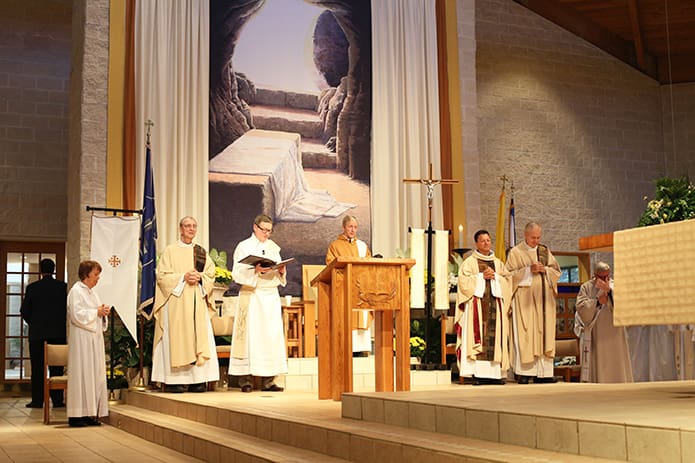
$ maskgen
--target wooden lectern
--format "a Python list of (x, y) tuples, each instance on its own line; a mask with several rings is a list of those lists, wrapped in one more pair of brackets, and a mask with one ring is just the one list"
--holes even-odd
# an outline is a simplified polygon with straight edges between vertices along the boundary
[(374, 310), (375, 362), (375, 391), (394, 391), (393, 333), (395, 329), (396, 363), (396, 391), (410, 391), (409, 347), (410, 327), (410, 303), (408, 271), (415, 263), (415, 259), (394, 259), (338, 257), (321, 271), (311, 282), (311, 286), (317, 286), (318, 306), (318, 351), (319, 399), (341, 400), (342, 392), (353, 392), (352, 363), (352, 328), (350, 324), (352, 310)]

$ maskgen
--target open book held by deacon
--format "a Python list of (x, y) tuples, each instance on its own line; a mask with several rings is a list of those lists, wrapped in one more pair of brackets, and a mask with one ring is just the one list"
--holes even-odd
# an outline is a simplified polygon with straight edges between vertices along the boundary
[(249, 255), (238, 262), (249, 265), (254, 267), (259, 264), (263, 267), (274, 269), (284, 266), (290, 263), (295, 261), (295, 258), (290, 258), (282, 260), (278, 262), (268, 258), (254, 255)]

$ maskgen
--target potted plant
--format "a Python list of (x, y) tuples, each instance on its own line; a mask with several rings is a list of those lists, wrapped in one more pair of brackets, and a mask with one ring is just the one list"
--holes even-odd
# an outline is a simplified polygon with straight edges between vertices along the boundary
[[(691, 183), (687, 177), (669, 178), (671, 177), (662, 177), (655, 181), (656, 187), (655, 198), (649, 201), (646, 208), (641, 217), (638, 226), (646, 226), (666, 223), (695, 218), (695, 185)], [(647, 200), (646, 195), (643, 199)]]
[(219, 251), (214, 248), (212, 248), (208, 254), (215, 265), (215, 286), (213, 289), (213, 300), (221, 300), (225, 291), (228, 289), (229, 285), (233, 280), (231, 271), (227, 267), (227, 253), (224, 251)]
[(411, 336), (409, 342), (410, 347), (410, 351), (411, 361), (413, 358), (417, 359), (417, 363), (421, 363), (420, 362), (425, 352), (426, 347), (426, 343), (424, 339), (418, 336)]
[[(152, 363), (152, 358), (154, 335), (154, 318), (147, 320), (142, 324), (138, 324), (138, 337), (140, 337), (140, 330), (143, 329), (142, 338), (143, 339), (142, 346), (138, 346), (137, 344), (121, 321), (117, 318), (114, 324), (111, 328), (113, 331), (113, 343), (107, 350), (110, 360), (112, 357), (115, 365), (113, 378), (111, 378), (110, 365), (107, 365), (107, 380), (115, 384), (123, 384), (116, 382), (118, 370), (122, 373), (127, 382), (131, 383), (138, 378), (140, 363), (140, 355), (141, 349), (143, 354), (143, 378), (146, 385)], [(111, 339), (110, 334), (107, 337), (107, 344), (109, 344), (108, 339)]]

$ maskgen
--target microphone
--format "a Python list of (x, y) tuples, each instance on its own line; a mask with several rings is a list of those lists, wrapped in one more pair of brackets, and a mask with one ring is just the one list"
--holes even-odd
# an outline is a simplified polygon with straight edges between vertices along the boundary
[(265, 251), (263, 248), (262, 253), (262, 255), (265, 255)]

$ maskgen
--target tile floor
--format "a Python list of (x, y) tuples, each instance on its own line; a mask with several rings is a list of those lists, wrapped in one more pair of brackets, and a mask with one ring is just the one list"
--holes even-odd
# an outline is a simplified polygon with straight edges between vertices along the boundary
[(118, 462), (131, 461), (141, 463), (169, 462), (173, 463), (201, 461), (144, 440), (108, 425), (84, 428), (69, 428), (64, 409), (52, 411), (53, 417), (49, 426), (42, 423), (43, 410), (24, 408), (30, 398), (0, 398), (0, 463), (9, 462), (31, 463), (56, 462), (82, 463), (87, 462)]
[[(219, 421), (235, 410), (257, 415), (261, 426), (270, 418), (291, 419), (300, 409), (303, 423), (296, 431), (321, 428), (320, 440), (325, 445), (340, 445), (340, 435), (348, 435), (353, 426), (369, 427), (373, 433), (379, 433), (378, 426), (408, 423), (413, 433), (428, 431), (444, 432), (440, 439), (456, 443), (463, 436), (485, 439), (475, 444), (490, 446), (491, 451), (506, 444), (523, 445), (531, 448), (565, 452), (560, 461), (574, 461), (577, 455), (654, 463), (689, 462), (695, 448), (695, 381), (621, 385), (564, 384), (519, 386), (515, 385), (478, 387), (451, 385), (417, 390), (407, 393), (386, 393), (360, 392), (344, 397), (344, 402), (320, 401), (311, 392), (242, 394), (237, 390), (191, 395), (152, 394), (153, 398), (175, 396), (169, 406), (171, 415), (202, 421), (204, 417), (187, 416), (191, 404), (206, 405), (205, 410), (215, 411)], [(170, 462), (199, 461), (106, 425), (96, 428), (68, 428), (64, 410), (54, 410), (51, 426), (42, 425), (42, 410), (24, 408), (28, 398), (1, 398), (0, 403), (0, 462), (99, 462), (131, 460), (141, 462)], [(345, 420), (340, 416), (354, 418), (361, 421)], [(226, 427), (223, 419), (218, 425)], [(456, 412), (465, 407), (465, 413)]]

